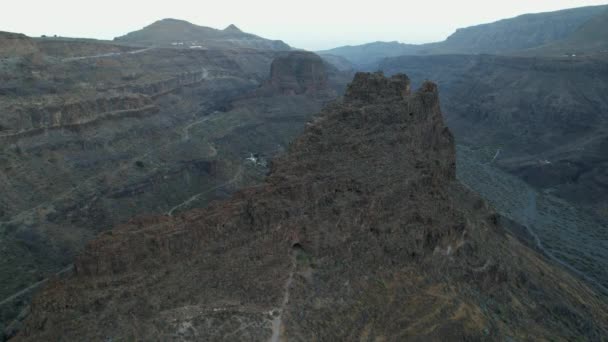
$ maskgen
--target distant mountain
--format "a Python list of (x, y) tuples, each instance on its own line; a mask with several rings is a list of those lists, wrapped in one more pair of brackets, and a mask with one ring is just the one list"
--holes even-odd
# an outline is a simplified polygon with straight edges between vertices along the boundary
[(601, 53), (608, 53), (608, 9), (598, 15), (593, 17), (580, 27), (573, 33), (564, 39), (550, 44), (547, 44), (537, 48), (528, 50), (530, 54), (555, 55), (561, 55), (565, 54), (572, 55), (592, 54)]
[(291, 50), (290, 46), (279, 40), (270, 40), (248, 33), (243, 32), (233, 24), (222, 30), (196, 25), (183, 20), (171, 19), (164, 19), (155, 22), (141, 30), (135, 31), (114, 39), (119, 42), (144, 45), (165, 46), (170, 46), (188, 48), (233, 48), (237, 47), (250, 48), (269, 50)]
[(510, 53), (547, 44), (553, 42), (564, 39), (574, 32), (590, 19), (606, 10), (608, 6), (595, 6), (591, 7), (584, 7), (544, 13), (528, 14), (487, 24), (478, 25), (458, 30), (439, 45), (438, 51), (468, 53), (480, 53), (495, 54)]
[[(444, 41), (435, 43), (416, 45), (393, 42), (377, 42), (355, 46), (346, 46), (318, 52), (322, 54), (330, 54), (345, 57), (353, 63), (366, 69), (374, 69), (379, 61), (384, 58), (405, 55), (451, 54), (528, 54), (535, 53), (544, 55), (549, 54), (561, 53), (565, 46), (578, 46), (580, 50), (591, 48), (598, 50), (607, 45), (606, 35), (608, 22), (608, 5), (577, 8), (551, 12), (524, 15), (491, 23), (459, 29)], [(539, 47), (560, 42), (560, 47), (530, 50)]]
[(351, 46), (343, 46), (328, 50), (317, 52), (323, 56), (338, 56), (343, 57), (355, 65), (362, 66), (377, 62), (377, 61), (387, 57), (394, 57), (404, 55), (417, 54), (421, 47), (420, 45), (398, 43), (397, 41), (389, 42), (379, 42), (381, 41), (361, 45)]

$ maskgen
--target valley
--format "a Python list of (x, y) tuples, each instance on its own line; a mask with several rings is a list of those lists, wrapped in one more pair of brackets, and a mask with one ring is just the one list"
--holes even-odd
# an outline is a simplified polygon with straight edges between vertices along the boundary
[(378, 42), (311, 52), (240, 30), (235, 24), (220, 30), (175, 19), (163, 19), (110, 40), (43, 36), (38, 38), (0, 31), (0, 206), (0, 339), (17, 340), (306, 340), (602, 340), (608, 333), (608, 72), (607, 4), (525, 15), (457, 30), (444, 41), (418, 45), (395, 42)]

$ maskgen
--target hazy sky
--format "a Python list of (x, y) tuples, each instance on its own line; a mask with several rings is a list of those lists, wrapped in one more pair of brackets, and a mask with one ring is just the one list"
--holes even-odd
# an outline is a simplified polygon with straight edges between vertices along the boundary
[(493, 21), (526, 13), (541, 12), (581, 6), (607, 4), (606, 0), (455, 0), (448, 1), (422, 0), (302, 0), (298, 1), (280, 0), (152, 0), (145, 1), (117, 0), (88, 1), (84, 0), (20, 0), (3, 3), (0, 13), (0, 30), (24, 33), (33, 36), (57, 34), (63, 36), (109, 39), (143, 27), (159, 19), (166, 18), (183, 19), (199, 25), (221, 28), (233, 23), (243, 30), (269, 38), (282, 40), (295, 47), (316, 50), (349, 44), (358, 44), (374, 41), (399, 41), (409, 43), (419, 43), (443, 40), (457, 28)]

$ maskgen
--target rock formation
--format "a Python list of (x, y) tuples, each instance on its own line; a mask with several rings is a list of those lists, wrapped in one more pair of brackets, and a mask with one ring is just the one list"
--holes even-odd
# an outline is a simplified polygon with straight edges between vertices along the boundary
[(357, 74), (343, 101), (332, 104), (320, 113), (290, 147), (288, 152), (273, 162), (271, 173), (264, 184), (238, 192), (232, 199), (174, 217), (152, 217), (136, 219), (93, 240), (77, 260), (74, 275), (53, 281), (35, 299), (24, 329), (15, 340), (257, 340), (319, 340), (336, 341), (359, 340), (571, 340), (576, 339), (599, 340), (608, 334), (608, 306), (587, 287), (514, 239), (499, 223), (497, 214), (480, 199), (455, 181), (455, 157), (453, 137), (443, 123), (436, 86), (428, 82), (412, 95), (406, 75), (386, 79), (382, 74)]
[(269, 92), (273, 94), (281, 94), (288, 95), (305, 94), (315, 96), (322, 96), (333, 95), (329, 88), (328, 74), (326, 69), (326, 65), (320, 57), (314, 53), (303, 51), (295, 51), (279, 56), (272, 61), (270, 73), (270, 78), (263, 87), (262, 92)]

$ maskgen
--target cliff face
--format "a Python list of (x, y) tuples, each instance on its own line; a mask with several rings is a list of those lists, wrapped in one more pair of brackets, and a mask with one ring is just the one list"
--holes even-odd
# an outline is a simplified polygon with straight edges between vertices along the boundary
[(294, 95), (305, 94), (315, 96), (336, 96), (330, 89), (326, 66), (322, 59), (314, 53), (301, 51), (295, 51), (279, 56), (273, 60), (270, 70), (270, 77), (262, 89), (262, 92), (274, 94)]
[(543, 258), (519, 243), (498, 224), (498, 217), (481, 199), (467, 191), (455, 181), (455, 156), (453, 138), (442, 119), (436, 85), (427, 82), (416, 93), (410, 93), (408, 77), (401, 75), (388, 79), (380, 74), (357, 74), (342, 102), (334, 103), (317, 115), (284, 155), (274, 161), (268, 178), (262, 185), (240, 191), (229, 200), (173, 217), (153, 217), (137, 219), (104, 234), (90, 244), (76, 262), (74, 276), (54, 281), (36, 297), (24, 329), (16, 340), (105, 340), (109, 339), (212, 340), (403, 340), (536, 340), (545, 338), (598, 340), (607, 333), (608, 308), (593, 292), (567, 274), (546, 263)]

